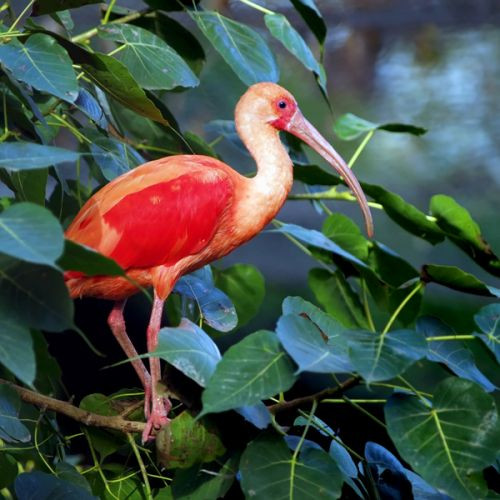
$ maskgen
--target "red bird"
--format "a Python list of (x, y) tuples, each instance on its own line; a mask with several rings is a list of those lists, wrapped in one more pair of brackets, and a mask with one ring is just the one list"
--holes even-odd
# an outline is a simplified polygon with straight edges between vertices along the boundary
[(113, 333), (129, 358), (135, 358), (132, 363), (145, 389), (145, 411), (147, 422), (142, 441), (150, 439), (158, 429), (169, 422), (167, 415), (171, 405), (168, 399), (158, 393), (157, 384), (161, 378), (159, 357), (151, 357), (149, 374), (126, 333), (123, 310), (127, 298), (140, 290), (133, 283), (144, 287), (153, 286), (154, 299), (151, 317), (147, 332), (147, 350), (152, 353), (156, 348), (164, 303), (179, 277), (224, 256), (256, 235), (266, 226), (284, 204), (293, 182), (293, 164), (279, 138), (279, 131), (284, 130), (300, 138), (329, 162), (344, 179), (359, 201), (369, 236), (373, 234), (373, 223), (365, 196), (355, 176), (332, 147), (302, 115), (293, 96), (283, 88), (273, 83), (258, 83), (248, 89), (236, 106), (235, 121), (238, 134), (257, 163), (257, 174), (251, 178), (243, 176), (224, 163), (211, 157), (196, 155), (170, 156), (146, 163), (116, 178), (93, 195), (82, 208), (65, 233), (68, 239), (87, 246), (113, 259), (125, 269), (129, 278), (104, 276), (90, 277), (70, 271), (65, 277), (71, 297), (97, 297), (116, 301), (107, 321)]

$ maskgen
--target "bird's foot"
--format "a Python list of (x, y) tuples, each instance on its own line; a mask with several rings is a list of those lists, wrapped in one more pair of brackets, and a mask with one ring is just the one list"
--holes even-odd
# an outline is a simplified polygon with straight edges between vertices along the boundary
[(147, 418), (146, 425), (142, 435), (142, 442), (145, 443), (154, 439), (161, 428), (170, 423), (170, 419), (167, 417), (172, 405), (167, 396), (157, 396), (152, 399), (151, 410)]

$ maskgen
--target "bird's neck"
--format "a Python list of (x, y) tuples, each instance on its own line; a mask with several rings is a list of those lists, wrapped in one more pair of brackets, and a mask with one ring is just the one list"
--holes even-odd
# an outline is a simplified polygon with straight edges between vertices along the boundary
[(246, 231), (256, 234), (273, 218), (283, 205), (292, 186), (293, 180), (293, 165), (280, 139), (277, 130), (272, 126), (243, 115), (242, 118), (236, 120), (237, 132), (257, 164), (257, 172), (254, 177), (245, 179), (242, 185), (243, 191), (238, 208), (239, 221), (243, 222)]

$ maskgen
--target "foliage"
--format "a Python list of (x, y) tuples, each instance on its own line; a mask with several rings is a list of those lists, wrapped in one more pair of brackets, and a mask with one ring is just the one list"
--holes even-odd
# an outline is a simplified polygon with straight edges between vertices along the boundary
[[(310, 71), (328, 105), (327, 76), (322, 64), (327, 26), (313, 0), (290, 0), (316, 39), (311, 48), (284, 15), (247, 0), (240, 0), (261, 15), (261, 35), (253, 27), (204, 8), (202, 2), (146, 0), (147, 9), (132, 12), (111, 2), (101, 7), (102, 23), (80, 34), (75, 22), (78, 8), (94, 0), (33, 0), (18, 17), (6, 3), (0, 34), (2, 128), (0, 143), (0, 376), (0, 491), (5, 498), (173, 498), (177, 499), (254, 498), (337, 498), (344, 494), (364, 498), (493, 498), (500, 440), (495, 380), (489, 374), (499, 361), (500, 303), (485, 304), (475, 315), (476, 332), (455, 332), (440, 319), (422, 315), (422, 299), (430, 283), (482, 297), (500, 298), (500, 290), (458, 267), (425, 262), (418, 270), (381, 242), (365, 238), (353, 220), (328, 208), (329, 199), (353, 203), (355, 197), (341, 189), (342, 180), (318, 166), (309, 165), (300, 145), (290, 141), (297, 187), (290, 199), (313, 203), (325, 217), (321, 232), (275, 220), (275, 229), (317, 262), (307, 281), (317, 305), (298, 297), (286, 297), (273, 330), (259, 330), (235, 342), (221, 355), (217, 344), (225, 331), (224, 342), (253, 319), (265, 297), (263, 276), (253, 267), (242, 263), (225, 269), (205, 267), (181, 279), (168, 303), (171, 325), (161, 330), (157, 353), (182, 380), (171, 424), (159, 433), (155, 449), (137, 444), (143, 420), (141, 391), (122, 388), (114, 394), (88, 394), (77, 406), (46, 397), (63, 398), (59, 365), (47, 350), (53, 333), (75, 328), (72, 304), (63, 282), (63, 271), (78, 271), (91, 275), (124, 275), (116, 262), (65, 239), (63, 229), (90, 195), (106, 182), (148, 160), (171, 154), (199, 153), (217, 156), (214, 146), (190, 131), (182, 131), (164, 102), (201, 83), (206, 52), (214, 49), (242, 82), (279, 81), (279, 66), (268, 42), (279, 43)], [(373, 206), (395, 221), (402, 236), (411, 234), (435, 246), (449, 241), (491, 276), (500, 277), (500, 261), (471, 215), (452, 198), (437, 193), (426, 213), (383, 187), (361, 183)], [(361, 140), (350, 163), (351, 167), (373, 136), (382, 133), (424, 134), (426, 129), (408, 124), (378, 124), (347, 113), (332, 126), (340, 140)], [(384, 446), (375, 442), (351, 443), (349, 411), (357, 412), (359, 428), (375, 427)], [(211, 129), (230, 141), (238, 141), (231, 121), (212, 122)], [(440, 380), (424, 391), (422, 384), (426, 370), (434, 370)], [(304, 383), (303, 373), (313, 374), (315, 390)], [(72, 433), (68, 417), (78, 420), (80, 432)], [(186, 29), (179, 20), (191, 21)]]

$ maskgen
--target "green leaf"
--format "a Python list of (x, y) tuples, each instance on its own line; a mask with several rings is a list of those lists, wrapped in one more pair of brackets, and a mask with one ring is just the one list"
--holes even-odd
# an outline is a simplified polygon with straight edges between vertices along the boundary
[(20, 400), (17, 392), (6, 384), (0, 382), (0, 439), (9, 442), (28, 442), (31, 438), (30, 433), (26, 426), (18, 419), (20, 404)]
[(217, 364), (221, 358), (219, 350), (214, 342), (203, 330), (193, 323), (183, 317), (178, 327), (165, 327), (160, 330), (158, 340), (158, 347), (154, 354), (166, 361), (174, 366), (183, 373), (203, 387), (207, 386), (207, 382), (213, 374)]
[(35, 356), (31, 334), (27, 328), (0, 317), (0, 364), (2, 364), (8, 369), (20, 380), (31, 387), (35, 378), (36, 370)]
[(7, 320), (27, 326), (50, 331), (61, 331), (73, 327), (73, 304), (70, 299), (61, 273), (50, 267), (19, 261), (6, 256), (0, 255), (0, 316)]
[(320, 44), (323, 45), (326, 37), (327, 27), (322, 17), (320, 12), (315, 4), (314, 0), (290, 0), (293, 5), (315, 36)]
[(170, 469), (175, 468), (188, 468), (197, 463), (212, 462), (219, 456), (225, 453), (225, 448), (218, 434), (217, 429), (208, 419), (197, 420), (188, 411), (184, 411), (173, 419), (168, 426), (164, 426), (156, 437), (156, 448), (159, 462), (166, 467)]
[(5, 488), (9, 486), (13, 483), (19, 472), (18, 469), (18, 462), (9, 454), (3, 451), (0, 455), (0, 470), (3, 472), (0, 476), (0, 487), (1, 489)]
[(282, 349), (277, 337), (274, 332), (261, 330), (250, 335), (228, 349), (222, 359), (218, 364), (202, 395), (203, 407), (202, 415), (209, 413), (225, 411), (247, 405), (253, 405), (278, 393), (289, 389), (295, 381), (294, 368), (292, 362)]
[(333, 241), (346, 251), (363, 261), (367, 259), (370, 246), (369, 241), (363, 236), (358, 226), (348, 217), (339, 213), (332, 213), (324, 221), (322, 229), (322, 233)]
[(34, 204), (26, 202), (15, 204), (0, 213), (0, 252), (24, 261), (55, 266), (55, 260), (61, 255), (63, 248), (63, 232), (59, 223), (49, 210)]
[(145, 29), (135, 26), (124, 24), (109, 24), (98, 28), (99, 34), (101, 38), (118, 42), (124, 43), (116, 53), (114, 57), (122, 62), (129, 70), (131, 74), (141, 87), (152, 90), (163, 89), (171, 89), (177, 87), (194, 87), (199, 85), (199, 80), (180, 56), (160, 38)]
[(362, 268), (367, 268), (368, 266), (358, 258), (346, 251), (319, 231), (305, 228), (301, 226), (293, 224), (282, 224), (279, 228), (273, 231), (288, 234), (308, 245), (329, 251), (341, 257)]
[(391, 379), (408, 368), (416, 361), (425, 356), (427, 352), (427, 344), (423, 335), (419, 332), (408, 330), (395, 330), (384, 334), (365, 331), (350, 332), (350, 358), (355, 370), (359, 372), (368, 383), (378, 381)]
[(48, 171), (47, 167), (42, 169), (30, 170), (11, 172), (10, 177), (18, 201), (26, 201), (34, 203), (38, 205), (45, 206), (45, 200), (48, 175)]
[(55, 12), (68, 9), (76, 8), (85, 5), (99, 3), (100, 0), (36, 0), (33, 5), (32, 16), (38, 16)]
[(71, 61), (66, 51), (51, 37), (45, 34), (38, 33), (30, 36), (24, 45), (15, 40), (10, 43), (0, 45), (0, 60), (13, 74), (15, 78), (39, 90), (56, 96), (71, 103), (78, 97), (78, 85)]
[(246, 498), (252, 498), (256, 500), (266, 500), (272, 498), (287, 499), (316, 500), (320, 498), (336, 499), (340, 497), (343, 479), (339, 470), (331, 458), (324, 450), (311, 448), (304, 449), (298, 458), (291, 454), (284, 440), (278, 436), (266, 434), (249, 443), (240, 460), (241, 486)]
[(348, 328), (368, 328), (368, 323), (365, 317), (363, 308), (358, 296), (353, 290), (341, 272), (339, 271), (332, 273), (322, 269), (312, 269), (309, 273), (308, 283), (315, 296), (317, 301), (321, 304), (327, 313)]
[(422, 267), (421, 275), (424, 282), (433, 282), (461, 292), (485, 296), (500, 297), (500, 289), (488, 285), (481, 281), (473, 275), (462, 270), (454, 266), (427, 264)]
[(189, 469), (183, 469), (176, 471), (172, 484), (173, 497), (176, 499), (189, 500), (207, 500), (223, 498), (234, 481), (237, 470), (239, 455), (234, 455), (226, 461), (215, 475), (201, 466), (195, 466)]
[[(497, 389), (478, 368), (475, 363), (473, 355), (463, 342), (456, 340), (446, 340), (444, 341), (427, 341), (428, 347), (427, 358), (431, 361), (445, 364), (449, 369), (459, 377), (473, 381), (482, 387), (487, 393)], [(417, 332), (422, 333), (425, 337), (448, 336), (456, 335), (454, 330), (437, 318), (427, 316), (423, 316), (418, 319), (416, 326)]]
[(227, 332), (233, 330), (238, 323), (238, 319), (235, 308), (230, 299), (224, 292), (215, 287), (212, 272), (210, 266), (206, 266), (196, 271), (181, 277), (176, 283), (173, 291), (182, 295), (182, 296), (195, 302), (196, 308), (199, 312), (200, 316), (206, 324), (220, 332)]
[[(299, 297), (287, 297), (283, 302), (282, 308), (284, 315), (294, 314), (305, 318), (314, 324), (316, 329), (320, 332), (321, 338), (325, 341), (321, 346), (323, 350), (326, 342), (329, 352), (331, 350), (334, 354), (340, 371), (352, 371), (352, 367), (349, 360), (347, 339), (344, 333), (347, 329), (331, 316), (320, 309), (311, 303), (306, 301)], [(297, 338), (296, 340), (299, 344), (308, 339), (301, 339)], [(300, 368), (300, 363), (294, 358), (294, 359)], [(314, 344), (318, 340), (315, 335)], [(288, 352), (288, 348), (284, 345), (285, 348)]]
[(453, 198), (443, 195), (436, 195), (431, 198), (430, 208), (432, 213), (437, 219), (437, 224), (444, 231), (451, 241), (464, 251), (475, 261), (482, 267), (494, 275), (500, 277), (500, 261), (491, 248), (482, 237), (479, 225), (473, 220), (468, 211), (457, 203)]
[(265, 293), (265, 286), (264, 277), (256, 267), (246, 264), (235, 264), (221, 271), (214, 270), (215, 285), (221, 290), (228, 295), (235, 306), (238, 320), (238, 326), (241, 327), (250, 321), (258, 312), (264, 299)]
[(273, 55), (266, 43), (258, 33), (248, 26), (225, 17), (214, 11), (199, 11), (190, 13), (196, 22), (198, 27), (235, 73), (245, 84), (250, 85), (263, 81), (275, 82), (279, 81), (279, 70)]
[(36, 359), (36, 366), (37, 370), (36, 377), (34, 384), (38, 391), (44, 394), (57, 394), (60, 388), (61, 370), (56, 360), (49, 352), (47, 341), (41, 332), (37, 330), (33, 330), (31, 331)]
[(500, 363), (500, 303), (490, 304), (482, 308), (474, 317), (476, 325), (481, 329), (482, 333), (473, 333), (485, 343), (488, 348), (492, 351), (496, 358), (498, 363)]
[(70, 240), (66, 239), (64, 242), (64, 252), (57, 262), (58, 266), (67, 271), (78, 271), (83, 273), (88, 276), (96, 276), (100, 275), (115, 276), (125, 276), (125, 271), (113, 260), (88, 247), (81, 245)]
[(73, 500), (97, 500), (97, 497), (91, 495), (88, 491), (83, 488), (65, 480), (61, 479), (54, 475), (35, 470), (29, 473), (22, 473), (17, 477), (14, 485), (17, 498), (27, 499), (32, 498), (36, 498), (40, 500), (50, 500), (60, 498), (70, 498)]
[[(282, 345), (299, 367), (298, 373), (305, 371), (320, 373), (327, 373), (350, 372), (352, 368), (347, 355), (347, 342), (344, 340), (331, 345), (327, 334), (312, 321), (306, 317), (293, 314), (286, 314), (278, 320), (276, 331)], [(337, 330), (344, 331), (343, 327), (337, 323)], [(344, 352), (339, 351), (339, 343)], [(337, 337), (342, 337), (337, 332)]]
[(428, 219), (426, 215), (411, 204), (406, 202), (402, 197), (379, 186), (362, 183), (361, 185), (366, 195), (371, 197), (375, 201), (383, 205), (385, 211), (388, 216), (408, 232), (428, 241), (432, 244), (438, 243), (444, 240), (444, 234), (434, 221)]
[(471, 476), (472, 472), (481, 470), (493, 462), (500, 447), (500, 429), (497, 410), (493, 398), (472, 382), (454, 377), (446, 379), (437, 386), (431, 404), (412, 395), (401, 393), (393, 394), (385, 406), (385, 415), (389, 434), (402, 457), (425, 479), (431, 484), (444, 491), (453, 498), (485, 498), (485, 484), (480, 478)]
[(392, 123), (381, 124), (368, 121), (351, 113), (348, 113), (341, 116), (335, 123), (333, 128), (335, 133), (340, 139), (348, 141), (355, 139), (364, 133), (377, 130), (382, 130), (390, 132), (402, 133), (406, 133), (418, 136), (425, 134), (427, 131), (423, 128), (408, 124)]
[(60, 163), (77, 161), (80, 156), (79, 153), (53, 146), (49, 146), (26, 142), (4, 142), (0, 144), (0, 167), (15, 171), (20, 170), (36, 169), (48, 167)]
[(319, 84), (325, 93), (327, 92), (326, 87), (326, 75), (324, 69), (316, 60), (311, 50), (302, 37), (291, 25), (286, 17), (281, 14), (274, 13), (272, 14), (265, 14), (264, 18), (265, 23), (271, 34), (283, 44), (287, 50), (295, 56), (303, 65), (317, 76)]
[(92, 129), (85, 129), (85, 134), (92, 142), (89, 147), (93, 158), (101, 170), (104, 177), (109, 181), (141, 164), (146, 162), (131, 146), (114, 138), (108, 137)]

